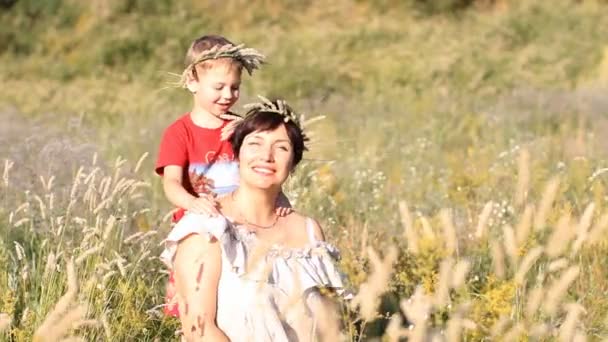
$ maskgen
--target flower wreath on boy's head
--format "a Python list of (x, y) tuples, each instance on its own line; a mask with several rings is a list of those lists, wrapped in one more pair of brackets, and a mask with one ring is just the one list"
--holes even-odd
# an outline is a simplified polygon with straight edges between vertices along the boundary
[(220, 46), (215, 46), (210, 49), (201, 52), (199, 56), (190, 64), (185, 68), (181, 75), (181, 78), (179, 83), (181, 87), (186, 87), (187, 81), (189, 76), (196, 65), (204, 61), (223, 58), (231, 58), (240, 62), (247, 71), (250, 76), (255, 69), (259, 69), (261, 65), (265, 62), (266, 57), (258, 51), (252, 48), (248, 48), (243, 44), (237, 45), (227, 44)]

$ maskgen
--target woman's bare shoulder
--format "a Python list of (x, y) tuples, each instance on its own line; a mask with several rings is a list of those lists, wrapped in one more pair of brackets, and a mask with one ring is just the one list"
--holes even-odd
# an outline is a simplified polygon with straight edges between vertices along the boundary
[(302, 228), (297, 230), (303, 232), (308, 232), (308, 229), (312, 229), (315, 237), (318, 240), (324, 241), (324, 234), (322, 229), (318, 221), (311, 217), (295, 211), (285, 217), (290, 221), (286, 222), (292, 227), (298, 227)]
[(293, 211), (284, 217), (285, 221), (289, 226), (296, 227), (305, 227), (308, 217), (301, 213), (294, 211)]

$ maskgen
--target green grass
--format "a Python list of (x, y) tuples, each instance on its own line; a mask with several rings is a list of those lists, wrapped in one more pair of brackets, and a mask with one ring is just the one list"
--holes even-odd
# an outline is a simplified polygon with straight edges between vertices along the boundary
[[(0, 82), (6, 85), (0, 93), (0, 117), (7, 124), (0, 128), (0, 156), (15, 162), (8, 185), (0, 188), (0, 267), (10, 270), (4, 279), (0, 274), (0, 310), (15, 317), (8, 340), (28, 340), (64, 290), (64, 273), (56, 275), (57, 286), (47, 290), (41, 271), (49, 253), (64, 253), (61, 263), (88, 247), (74, 245), (87, 234), (74, 224), (53, 236), (50, 218), (66, 217), (67, 198), (79, 165), (88, 171), (95, 152), (100, 174), (93, 182), (97, 197), (102, 176), (113, 176), (116, 157), (126, 158), (131, 168), (142, 154), (149, 153), (139, 172), (125, 171), (120, 175), (149, 182), (140, 199), (125, 198), (100, 212), (80, 208), (89, 226), (95, 227), (98, 215), (122, 217), (120, 234), (76, 271), (83, 282), (103, 276), (95, 268), (120, 254), (133, 263), (146, 250), (158, 254), (156, 245), (169, 228), (161, 219), (170, 208), (151, 169), (162, 131), (174, 118), (190, 109), (190, 99), (184, 90), (165, 87), (172, 79), (168, 72), (181, 73), (183, 56), (191, 39), (206, 33), (220, 33), (266, 52), (270, 63), (251, 78), (245, 77), (242, 104), (256, 95), (281, 96), (306, 113), (328, 115), (316, 128), (318, 139), (287, 190), (296, 207), (321, 220), (330, 237), (344, 250), (344, 267), (355, 287), (365, 279), (370, 267), (360, 246), (367, 231), (367, 244), (381, 251), (395, 243), (401, 250), (391, 283), (393, 311), (399, 298), (410, 297), (418, 283), (432, 291), (437, 280), (442, 248), (439, 241), (426, 241), (420, 256), (406, 253), (397, 202), (405, 199), (413, 212), (424, 216), (439, 233), (439, 209), (451, 207), (462, 247), (460, 258), (473, 263), (465, 290), (453, 293), (454, 301), (472, 300), (471, 316), (482, 327), (466, 336), (473, 340), (487, 335), (506, 302), (515, 314), (522, 311), (522, 300), (546, 265), (540, 262), (530, 271), (530, 283), (517, 288), (510, 277), (500, 280), (493, 275), (490, 241), (468, 241), (483, 206), (490, 200), (497, 203), (488, 226), (492, 237), (502, 239), (502, 224), (517, 225), (523, 210), (513, 203), (520, 150), (526, 148), (531, 154), (528, 203), (538, 203), (545, 183), (554, 174), (561, 178), (558, 198), (549, 216), (550, 228), (564, 212), (579, 217), (589, 202), (595, 203), (595, 218), (606, 212), (607, 173), (591, 176), (608, 165), (604, 133), (608, 128), (606, 92), (608, 19), (605, 5), (590, 1), (579, 3), (562, 0), (553, 2), (509, 1), (506, 7), (456, 1), (338, 1), (330, 3), (299, 1), (228, 2), (119, 0), (84, 3), (67, 0), (38, 1), (18, 0), (11, 8), (0, 8)], [(145, 260), (145, 266), (132, 267), (130, 275), (111, 278), (107, 297), (98, 289), (87, 289), (78, 300), (89, 303), (89, 317), (108, 316), (115, 340), (170, 338), (177, 324), (144, 312), (162, 302), (164, 275), (149, 271), (163, 268), (157, 260)], [(582, 328), (591, 339), (607, 338), (605, 323), (608, 304), (603, 295), (608, 274), (603, 270), (604, 243), (567, 260), (581, 267), (581, 274), (567, 297), (580, 303), (588, 310)], [(42, 218), (36, 194), (48, 205), (50, 191), (42, 190), (39, 178), (55, 175), (55, 210)], [(134, 249), (121, 244), (123, 237), (147, 229), (159, 229), (160, 234)], [(548, 234), (538, 233), (521, 251), (522, 255), (535, 245), (544, 245)], [(96, 327), (79, 330), (94, 339), (104, 335), (104, 328)], [(16, 261), (15, 240), (25, 247), (26, 259)], [(448, 309), (434, 314), (439, 327), (450, 314)], [(27, 282), (17, 280), (26, 264), (32, 276)], [(16, 208), (26, 201), (33, 209), (15, 215)], [(21, 216), (32, 220), (24, 226), (12, 227)], [(564, 317), (562, 313), (548, 320), (557, 327)], [(366, 334), (377, 334), (382, 325), (371, 325)], [(146, 213), (125, 219), (141, 208), (150, 208)], [(420, 216), (414, 216), (416, 230), (422, 228)]]

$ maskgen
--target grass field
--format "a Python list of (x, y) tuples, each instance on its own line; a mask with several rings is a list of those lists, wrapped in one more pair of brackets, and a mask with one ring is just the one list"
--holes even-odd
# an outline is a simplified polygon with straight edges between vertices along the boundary
[(259, 94), (284, 98), (306, 114), (328, 116), (314, 126), (316, 139), (303, 164), (291, 179), (286, 193), (297, 209), (320, 220), (328, 236), (342, 251), (342, 267), (358, 297), (352, 303), (341, 303), (340, 320), (342, 339), (395, 341), (407, 335), (412, 341), (548, 340), (575, 341), (608, 340), (608, 138), (608, 6), (600, 1), (337, 0), (332, 2), (283, 0), (209, 2), (189, 0), (96, 0), (87, 3), (71, 0), (0, 1), (0, 117), (0, 129), (0, 270), (0, 315), (0, 341), (113, 340), (176, 340), (177, 322), (163, 317), (160, 310), (167, 273), (158, 258), (171, 209), (152, 170), (162, 130), (192, 105), (185, 91), (167, 86), (179, 72), (189, 41), (202, 34), (218, 33), (266, 52), (270, 63), (252, 77), (244, 77), (242, 105)]

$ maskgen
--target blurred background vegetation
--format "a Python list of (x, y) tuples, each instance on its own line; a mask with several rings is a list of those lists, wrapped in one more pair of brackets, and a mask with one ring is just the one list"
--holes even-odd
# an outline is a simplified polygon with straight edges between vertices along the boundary
[[(376, 1), (336, 1), (329, 4), (312, 1), (230, 1), (226, 2), (122, 0), (118, 1), (21, 0), (4, 2), (0, 18), (1, 78), (5, 88), (0, 97), (4, 112), (19, 113), (15, 119), (36, 120), (63, 128), (69, 122), (95, 141), (100, 152), (113, 157), (119, 154), (133, 161), (146, 151), (153, 154), (163, 128), (191, 106), (187, 93), (167, 85), (174, 80), (169, 72), (180, 73), (186, 48), (192, 39), (206, 33), (219, 33), (262, 50), (268, 55), (270, 64), (252, 78), (245, 78), (243, 103), (257, 94), (280, 96), (297, 103), (301, 111), (329, 116), (311, 159), (335, 160), (333, 171), (343, 180), (351, 172), (340, 172), (343, 163), (353, 162), (387, 174), (391, 190), (429, 208), (451, 203), (440, 197), (450, 195), (459, 185), (463, 196), (469, 191), (481, 197), (481, 188), (494, 188), (480, 177), (452, 174), (451, 163), (470, 174), (479, 162), (492, 163), (499, 153), (528, 143), (542, 150), (556, 145), (537, 143), (543, 137), (568, 134), (562, 128), (596, 128), (602, 119), (602, 89), (594, 84), (608, 77), (606, 8), (597, 2), (477, 1), (444, 0)], [(582, 110), (581, 98), (589, 104)]]
[[(204, 34), (217, 33), (265, 52), (270, 63), (252, 77), (244, 76), (241, 105), (258, 94), (284, 98), (309, 115), (324, 115), (328, 118), (314, 127), (318, 138), (288, 192), (296, 207), (321, 219), (330, 236), (343, 248), (350, 280), (357, 286), (365, 277), (365, 264), (359, 256), (363, 228), (370, 235), (365, 242), (379, 249), (387, 242), (402, 243), (398, 200), (407, 200), (415, 214), (435, 219), (440, 208), (451, 208), (461, 233), (471, 226), (488, 200), (494, 202), (492, 227), (514, 222), (521, 208), (512, 203), (520, 150), (530, 151), (530, 200), (537, 200), (544, 184), (553, 174), (562, 177), (554, 222), (562, 211), (579, 215), (591, 200), (599, 213), (606, 205), (608, 180), (601, 171), (607, 167), (608, 96), (608, 3), (590, 0), (338, 0), (329, 2), (313, 0), (206, 1), (186, 0), (0, 0), (0, 120), (0, 157), (14, 162), (11, 191), (4, 189), (0, 215), (7, 221), (10, 213), (39, 188), (37, 178), (55, 176), (58, 185), (69, 186), (80, 165), (89, 165), (96, 154), (99, 167), (111, 171), (117, 156), (135, 163), (143, 153), (149, 153), (141, 169), (142, 179), (152, 184), (143, 201), (151, 210), (124, 227), (128, 232), (158, 228), (165, 233), (169, 225), (161, 220), (170, 208), (153, 173), (153, 162), (163, 129), (191, 106), (189, 94), (168, 84), (176, 79), (169, 73), (181, 73), (186, 49), (193, 39)], [(393, 289), (399, 297), (409, 296), (420, 281), (435, 279), (440, 252), (419, 265), (409, 259), (397, 272)], [(606, 338), (603, 308), (592, 312), (587, 331)], [(142, 295), (149, 307), (162, 300), (162, 280), (155, 279), (150, 294)], [(5, 245), (28, 238), (8, 228), (1, 228)], [(484, 279), (473, 286), (476, 293), (505, 288)], [(481, 315), (489, 326), (499, 316), (495, 312)], [(166, 321), (163, 330), (155, 326), (160, 337), (175, 327)], [(608, 272), (603, 270), (593, 280), (606, 282)], [(592, 259), (599, 266), (606, 256)]]

